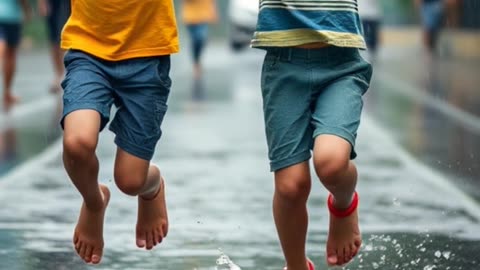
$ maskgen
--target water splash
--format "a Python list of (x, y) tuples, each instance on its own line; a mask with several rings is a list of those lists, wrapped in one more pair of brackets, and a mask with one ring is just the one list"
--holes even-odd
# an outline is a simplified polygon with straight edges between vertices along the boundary
[(221, 251), (220, 250), (221, 254), (220, 256), (216, 261), (216, 265), (215, 270), (241, 270), (241, 268), (239, 266), (232, 262), (230, 258), (225, 254)]

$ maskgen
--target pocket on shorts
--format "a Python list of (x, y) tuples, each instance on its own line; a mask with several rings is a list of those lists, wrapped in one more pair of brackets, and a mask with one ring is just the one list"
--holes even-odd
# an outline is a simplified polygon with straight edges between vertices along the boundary
[(154, 117), (155, 122), (154, 125), (154, 130), (153, 130), (155, 134), (161, 133), (161, 125), (168, 108), (168, 105), (167, 105), (160, 101), (157, 101), (155, 104)]
[(354, 73), (354, 76), (363, 82), (367, 87), (368, 88), (370, 84), (373, 72), (373, 69), (371, 64), (366, 61), (362, 59), (361, 61), (363, 62), (361, 65), (361, 67), (358, 71)]
[(273, 52), (268, 51), (266, 55), (265, 56), (264, 61), (262, 66), (261, 81), (261, 86), (262, 92), (266, 91), (269, 87), (268, 88), (268, 83), (273, 75), (274, 72), (278, 64), (279, 60), (278, 54)]
[(171, 86), (172, 82), (169, 73), (170, 75), (170, 69), (171, 65), (170, 56), (168, 55), (166, 56), (162, 56), (158, 57), (157, 66), (157, 78), (162, 86), (167, 89), (169, 90)]
[(373, 69), (371, 64), (365, 60), (364, 61), (363, 57), (359, 54), (357, 55), (350, 61), (341, 66), (345, 66), (346, 68), (351, 70), (350, 75), (362, 85), (362, 93), (363, 95), (367, 91), (370, 86), (370, 84), (373, 72)]

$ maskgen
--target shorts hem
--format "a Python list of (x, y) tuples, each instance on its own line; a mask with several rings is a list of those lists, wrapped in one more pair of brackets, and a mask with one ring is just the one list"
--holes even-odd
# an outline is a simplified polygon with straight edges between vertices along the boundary
[[(144, 148), (127, 141), (127, 140), (122, 138), (118, 135), (117, 134), (114, 141), (117, 146), (123, 150), (139, 158), (144, 160), (149, 161), (153, 158), (154, 152), (155, 151), (149, 151)], [(115, 131), (111, 129), (110, 130), (115, 133)]]
[(98, 104), (92, 103), (87, 103), (80, 103), (69, 105), (64, 107), (63, 114), (63, 115), (60, 121), (60, 126), (61, 124), (62, 129), (64, 129), (64, 121), (66, 116), (71, 113), (75, 111), (82, 110), (93, 110), (99, 113), (101, 118), (101, 122), (100, 131), (102, 131), (105, 127), (108, 122), (109, 117), (107, 113), (98, 108)]
[(276, 161), (271, 161), (270, 164), (270, 168), (271, 172), (274, 172), (279, 170), (308, 160), (312, 157), (310, 151), (304, 151), (293, 156)]
[(313, 139), (321, 135), (333, 135), (341, 138), (345, 140), (350, 143), (351, 147), (351, 151), (350, 158), (352, 160), (356, 158), (357, 154), (355, 151), (355, 136), (349, 132), (341, 128), (331, 127), (324, 127), (320, 129), (322, 130), (316, 130), (313, 134)]

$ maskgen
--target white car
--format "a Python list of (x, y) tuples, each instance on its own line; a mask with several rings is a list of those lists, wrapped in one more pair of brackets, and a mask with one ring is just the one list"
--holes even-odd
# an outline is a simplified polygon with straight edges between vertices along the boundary
[(232, 49), (238, 51), (249, 45), (256, 27), (257, 20), (258, 16), (259, 6), (259, 0), (231, 0), (229, 8), (230, 30), (229, 40)]

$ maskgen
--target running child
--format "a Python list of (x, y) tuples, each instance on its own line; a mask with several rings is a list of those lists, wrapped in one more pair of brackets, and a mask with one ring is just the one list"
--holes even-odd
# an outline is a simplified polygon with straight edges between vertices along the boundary
[(66, 171), (83, 198), (83, 203), (75, 230), (73, 240), (76, 251), (85, 262), (96, 264), (100, 262), (103, 254), (103, 227), (105, 211), (111, 195), (107, 187), (98, 183), (99, 162), (95, 153), (99, 134), (109, 122), (111, 105), (115, 105), (117, 110), (109, 128), (116, 135), (115, 140), (117, 147), (114, 169), (114, 178), (117, 186), (125, 194), (138, 197), (138, 212), (136, 230), (136, 245), (140, 248), (151, 249), (162, 241), (168, 232), (168, 220), (165, 199), (165, 184), (158, 167), (150, 163), (153, 156), (155, 147), (161, 135), (160, 125), (166, 112), (171, 83), (169, 76), (170, 64), (170, 54), (177, 52), (179, 47), (176, 23), (174, 13), (173, 0), (150, 0), (136, 1), (114, 0), (103, 1), (93, 0), (71, 0), (71, 15), (62, 33), (61, 47), (67, 51), (64, 59), (66, 75), (62, 85), (64, 92), (64, 109), (61, 123), (64, 130), (63, 144), (64, 148), (63, 158)]
[(318, 177), (330, 194), (328, 198), (328, 208), (330, 212), (330, 224), (326, 251), (327, 265), (343, 265), (351, 261), (358, 252), (362, 243), (358, 220), (357, 171), (352, 159), (356, 157), (355, 142), (363, 104), (362, 97), (368, 89), (372, 72), (371, 65), (362, 59), (358, 51), (365, 48), (356, 1), (348, 0), (329, 1), (325, 0), (308, 1), (292, 0), (261, 0), (257, 28), (252, 41), (252, 46), (266, 50), (261, 80), (266, 133), (271, 168), (275, 177), (275, 191), (273, 201), (273, 215), (288, 270), (313, 270), (315, 265), (307, 258), (305, 249), (308, 223), (307, 202), (311, 188), (311, 179), (309, 163), (313, 150), (313, 166)]

